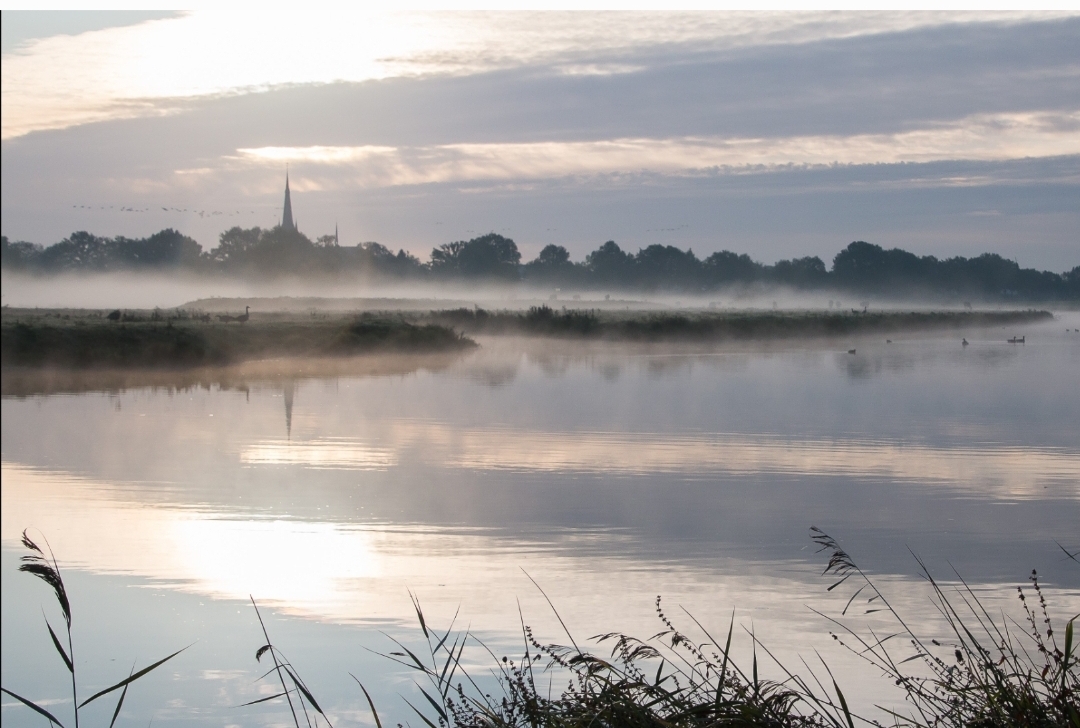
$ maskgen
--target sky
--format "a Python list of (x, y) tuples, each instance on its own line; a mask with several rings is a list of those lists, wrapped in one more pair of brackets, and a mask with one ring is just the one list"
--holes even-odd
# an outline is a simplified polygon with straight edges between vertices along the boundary
[(515, 239), (527, 261), (549, 243), (564, 245), (576, 261), (611, 238), (630, 251), (655, 243), (691, 248), (701, 257), (726, 248), (766, 262), (808, 254), (830, 259), (853, 239), (942, 257), (997, 252), (1026, 266), (1063, 272), (1080, 260), (1080, 12), (679, 12), (333, 11), (315, 8), (296, 13), (204, 9), (186, 12), (4, 11), (0, 116), (2, 233), (12, 239), (50, 245), (77, 230), (136, 237), (172, 226), (210, 248), (229, 226), (271, 226), (279, 222), (287, 169), (298, 227), (312, 238), (339, 230), (342, 245), (371, 240), (427, 258), (434, 246), (494, 231)]

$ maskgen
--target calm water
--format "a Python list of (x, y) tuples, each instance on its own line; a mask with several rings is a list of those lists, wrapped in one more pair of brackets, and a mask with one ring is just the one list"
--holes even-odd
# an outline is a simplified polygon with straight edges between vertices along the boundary
[[(850, 593), (829, 593), (807, 531), (814, 524), (837, 536), (917, 625), (941, 634), (909, 548), (946, 578), (954, 567), (992, 604), (1014, 609), (1015, 587), (1035, 567), (1050, 586), (1050, 606), (1061, 618), (1080, 612), (1080, 569), (1060, 551), (1080, 547), (1080, 333), (1080, 317), (1066, 315), (1042, 327), (1028, 327), (1026, 346), (1006, 345), (1004, 332), (967, 332), (968, 349), (953, 337), (858, 342), (854, 357), (835, 345), (745, 350), (662, 349), (494, 340), (461, 359), (390, 360), (304, 372), (255, 367), (222, 375), (6, 383), (2, 407), (3, 685), (62, 711), (66, 676), (49, 643), (41, 611), (60, 621), (45, 585), (16, 571), (23, 527), (46, 534), (64, 567), (74, 608), (76, 651), (86, 690), (97, 689), (182, 646), (194, 646), (130, 692), (118, 725), (282, 723), (282, 705), (232, 707), (272, 692), (253, 656), (261, 641), (249, 594), (263, 607), (271, 633), (341, 725), (371, 721), (350, 670), (370, 687), (385, 718), (406, 719), (411, 677), (368, 650), (391, 650), (387, 636), (417, 639), (410, 589), (434, 623), (447, 624), (454, 614), (497, 651), (519, 652), (520, 613), (548, 641), (566, 640), (529, 575), (545, 589), (578, 640), (618, 628), (646, 637), (659, 631), (652, 604), (659, 593), (677, 617), (679, 605), (721, 632), (732, 615), (788, 661), (820, 649), (862, 706), (898, 699), (886, 681), (867, 673), (828, 638), (826, 623), (809, 606), (837, 616)], [(4, 698), (4, 726), (42, 723)], [(477, 649), (471, 663), (483, 675), (491, 661)], [(853, 625), (884, 624), (859, 614)]]

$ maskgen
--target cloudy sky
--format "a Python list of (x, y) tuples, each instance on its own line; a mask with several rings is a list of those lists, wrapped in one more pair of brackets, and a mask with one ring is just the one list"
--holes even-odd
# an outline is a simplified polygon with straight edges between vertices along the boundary
[(342, 244), (373, 240), (426, 257), (434, 245), (495, 231), (515, 238), (527, 259), (548, 243), (565, 244), (576, 260), (609, 238), (632, 251), (654, 242), (692, 248), (700, 255), (727, 248), (767, 262), (800, 255), (831, 256), (855, 238), (941, 256), (998, 252), (1029, 266), (1061, 271), (1080, 263), (1080, 13), (860, 13), (452, 12), (256, 14), (208, 10), (182, 13), (3, 13), (2, 100), (2, 232), (10, 238), (48, 244), (82, 228), (103, 235), (141, 236), (171, 226), (212, 247), (227, 226), (271, 226), (279, 220), (287, 164), (299, 228), (313, 237), (340, 229)]

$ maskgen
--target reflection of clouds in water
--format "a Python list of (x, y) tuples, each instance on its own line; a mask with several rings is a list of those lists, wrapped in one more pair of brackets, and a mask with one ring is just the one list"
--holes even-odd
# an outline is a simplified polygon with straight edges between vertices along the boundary
[[(513, 595), (504, 590), (508, 583), (527, 591), (522, 565), (558, 584), (575, 579), (606, 580), (611, 594), (629, 567), (615, 550), (589, 549), (589, 559), (576, 558), (575, 551), (591, 536), (576, 530), (548, 544), (532, 541), (525, 534), (509, 542), (479, 529), (442, 530), (411, 526), (356, 526), (294, 519), (241, 520), (221, 518), (214, 512), (192, 508), (165, 507), (140, 503), (138, 491), (119, 491), (107, 484), (62, 473), (30, 469), (4, 462), (2, 536), (5, 547), (15, 547), (26, 523), (32, 522), (49, 535), (55, 549), (73, 565), (99, 572), (136, 574), (170, 583), (176, 588), (243, 600), (250, 594), (295, 612), (340, 621), (401, 618), (410, 586), (441, 609), (467, 597), (474, 608), (506, 628), (513, 628)], [(748, 590), (777, 595), (784, 578), (749, 577), (744, 585)], [(670, 568), (671, 574), (704, 585), (709, 580), (701, 565)], [(604, 534), (603, 541), (608, 546), (621, 540), (617, 534)], [(453, 585), (452, 592), (432, 588), (436, 585)], [(576, 600), (595, 601), (591, 595), (577, 595)], [(704, 567), (713, 573), (716, 562)]]
[(249, 465), (300, 465), (315, 469), (328, 468), (358, 470), (385, 470), (397, 464), (397, 456), (392, 449), (366, 446), (351, 440), (337, 438), (303, 442), (285, 442), (265, 441), (248, 446), (240, 454), (241, 463)]
[(302, 465), (318, 469), (388, 469), (399, 461), (418, 460), (440, 467), (561, 474), (590, 473), (619, 476), (661, 474), (694, 477), (779, 475), (885, 479), (943, 485), (986, 498), (1025, 499), (1046, 497), (1048, 486), (1059, 496), (1080, 497), (1080, 454), (1066, 449), (998, 446), (986, 447), (933, 447), (902, 442), (849, 439), (800, 440), (773, 436), (703, 435), (575, 431), (553, 432), (492, 428), (466, 428), (428, 421), (399, 420), (390, 423), (379, 446), (344, 438), (292, 443), (269, 441), (249, 445), (240, 453), (241, 462), (252, 465)]
[[(724, 624), (736, 607), (738, 623), (751, 617), (776, 643), (806, 645), (807, 638), (827, 645), (827, 633), (819, 619), (804, 607), (809, 600), (827, 600), (818, 565), (784, 561), (748, 568), (746, 561), (713, 553), (708, 559), (673, 560), (650, 566), (619, 546), (632, 543), (625, 534), (604, 531), (591, 534), (578, 529), (547, 535), (542, 541), (520, 532), (512, 538), (484, 529), (440, 529), (403, 525), (352, 525), (291, 519), (228, 519), (206, 509), (166, 507), (140, 502), (138, 490), (119, 493), (107, 483), (5, 463), (1, 538), (6, 549), (17, 548), (22, 528), (30, 521), (47, 534), (64, 565), (103, 574), (128, 574), (146, 578), (171, 589), (242, 601), (248, 597), (291, 614), (337, 623), (413, 622), (409, 591), (416, 592), (427, 614), (447, 618), (459, 608), (473, 624), (488, 632), (520, 633), (517, 604), (540, 633), (555, 636), (559, 630), (543, 600), (521, 569), (539, 581), (579, 636), (619, 627), (644, 635), (656, 631), (651, 599), (661, 593), (670, 604), (686, 604), (705, 624)], [(905, 580), (884, 576), (881, 583), (892, 585), (898, 602), (925, 616), (915, 603), (920, 597)], [(212, 679), (228, 681), (233, 675), (213, 672)]]

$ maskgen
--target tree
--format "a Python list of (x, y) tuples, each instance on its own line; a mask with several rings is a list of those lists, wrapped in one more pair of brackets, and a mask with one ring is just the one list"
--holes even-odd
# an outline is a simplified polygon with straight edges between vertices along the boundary
[(591, 278), (597, 283), (604, 285), (627, 286), (631, 281), (633, 270), (633, 259), (627, 254), (613, 241), (609, 240), (586, 257), (585, 266)]
[(784, 284), (802, 288), (820, 287), (826, 284), (828, 279), (828, 273), (824, 262), (819, 258), (815, 256), (779, 261), (772, 267), (772, 276), (775, 281)]
[(523, 274), (526, 279), (537, 284), (570, 286), (580, 283), (583, 271), (583, 267), (570, 262), (570, 253), (564, 246), (549, 244), (543, 248), (537, 258), (524, 266)]
[(107, 238), (96, 237), (85, 230), (73, 233), (60, 242), (43, 250), (39, 258), (41, 267), (47, 270), (57, 271), (66, 270), (95, 270), (100, 271), (108, 269), (110, 260), (109, 249), (111, 241)]
[(35, 267), (42, 250), (41, 246), (23, 241), (10, 242), (7, 236), (0, 236), (2, 240), (2, 256), (0, 264), (4, 269), (15, 270), (25, 270)]
[(936, 266), (938, 259), (931, 257), (921, 258), (909, 252), (896, 248), (886, 251), (880, 246), (861, 241), (855, 241), (835, 256), (833, 263), (833, 275), (841, 286), (861, 291), (875, 292), (894, 291), (908, 291), (927, 284), (930, 270)]
[(701, 263), (690, 249), (685, 252), (673, 246), (654, 244), (638, 251), (635, 261), (635, 266), (638, 280), (648, 287), (694, 289), (698, 287), (702, 270)]
[(195, 240), (172, 229), (168, 228), (143, 239), (129, 239), (117, 236), (112, 242), (111, 267), (127, 268), (193, 266), (198, 264), (202, 251), (201, 245)]
[(229, 266), (234, 266), (242, 264), (251, 250), (258, 246), (263, 230), (258, 227), (246, 229), (235, 226), (221, 233), (219, 237), (219, 243), (217, 247), (210, 251), (207, 255), (211, 261)]
[(739, 254), (729, 251), (719, 251), (708, 256), (703, 262), (704, 276), (711, 286), (730, 284), (738, 282), (747, 283), (755, 281), (763, 277), (765, 269), (763, 265), (754, 261), (746, 254)]
[(458, 241), (445, 244), (432, 250), (431, 261), (431, 271), (443, 276), (460, 276), (468, 278), (491, 278), (507, 280), (516, 280), (519, 276), (518, 267), (521, 256), (514, 241), (494, 233), (489, 234), (467, 241)]

